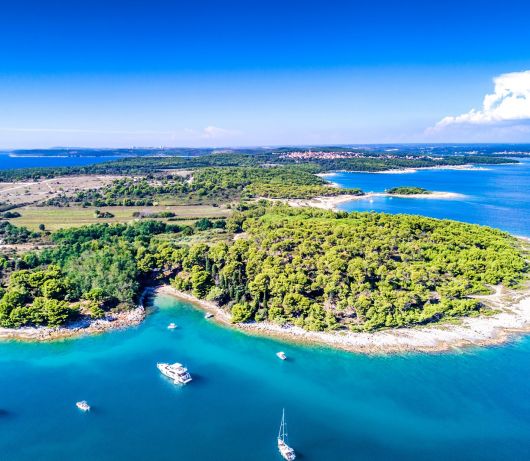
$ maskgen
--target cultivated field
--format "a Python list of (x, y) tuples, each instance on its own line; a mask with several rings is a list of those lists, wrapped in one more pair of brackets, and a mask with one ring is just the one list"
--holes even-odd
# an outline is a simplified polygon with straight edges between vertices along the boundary
[[(191, 224), (196, 220), (204, 217), (211, 218), (220, 218), (227, 217), (231, 211), (225, 207), (215, 207), (207, 205), (196, 205), (194, 206), (174, 206), (130, 207), (121, 206), (97, 208), (102, 212), (109, 212), (115, 216), (111, 218), (97, 218), (95, 213), (96, 207), (66, 207), (62, 208), (54, 207), (33, 207), (29, 206), (16, 209), (22, 216), (9, 221), (13, 224), (19, 226), (24, 226), (31, 230), (38, 230), (40, 224), (44, 225), (46, 229), (51, 231), (63, 228), (77, 227), (88, 224), (111, 222), (119, 222), (124, 223), (137, 219), (132, 214), (136, 212), (147, 214), (167, 211), (175, 213), (176, 217), (172, 218), (170, 222)], [(160, 219), (167, 222), (169, 219)]]

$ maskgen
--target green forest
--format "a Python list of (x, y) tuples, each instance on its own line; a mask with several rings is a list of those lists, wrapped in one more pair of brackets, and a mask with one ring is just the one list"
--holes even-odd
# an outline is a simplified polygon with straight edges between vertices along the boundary
[(479, 313), (483, 306), (470, 295), (488, 293), (493, 285), (518, 286), (527, 278), (529, 269), (527, 257), (518, 240), (503, 232), (486, 227), (418, 216), (336, 212), (305, 208), (297, 208), (262, 201), (251, 204), (239, 204), (227, 221), (202, 219), (187, 227), (144, 219), (128, 224), (96, 224), (48, 233), (33, 233), (5, 222), (0, 223), (1, 238), (17, 243), (38, 240), (47, 244), (43, 249), (26, 252), (13, 257), (0, 257), (0, 326), (15, 328), (31, 325), (60, 326), (80, 316), (100, 318), (110, 311), (129, 309), (136, 305), (140, 293), (145, 286), (169, 279), (175, 288), (215, 302), (231, 313), (234, 322), (262, 321), (289, 324), (316, 331), (342, 329), (365, 331), (430, 323)]
[(293, 324), (311, 330), (348, 328), (357, 331), (370, 331), (383, 328), (422, 324), (468, 315), (476, 315), (482, 307), (480, 303), (469, 295), (489, 292), (492, 285), (516, 286), (526, 278), (529, 267), (517, 240), (500, 231), (480, 226), (417, 216), (368, 213), (337, 213), (312, 209), (296, 209), (281, 205), (261, 205), (233, 215), (226, 226), (236, 232), (245, 232), (238, 240), (210, 245), (202, 243), (182, 248), (180, 260), (175, 262), (179, 271), (172, 283), (177, 290), (191, 291), (195, 297), (216, 301), (230, 311), (234, 322), (267, 320), (283, 324)]
[(426, 189), (420, 187), (408, 186), (399, 186), (401, 187), (396, 187), (386, 190), (386, 193), (393, 195), (420, 195), (431, 194), (432, 192)]
[[(31, 325), (59, 326), (81, 315), (97, 318), (104, 316), (107, 311), (128, 309), (134, 307), (141, 289), (152, 277), (153, 271), (164, 267), (165, 261), (170, 261), (174, 250), (165, 243), (156, 242), (159, 236), (178, 236), (194, 234), (195, 229), (151, 221), (142, 221), (131, 224), (98, 224), (72, 229), (58, 231), (51, 235), (50, 246), (42, 250), (28, 252), (19, 257), (12, 258), (0, 257), (0, 274), (2, 282), (0, 289), (0, 326), (14, 328)], [(15, 233), (10, 226), (12, 235), (25, 236), (28, 232), (21, 228)]]
[(293, 167), (270, 167), (266, 168), (242, 167), (202, 168), (186, 175), (169, 174), (139, 178), (126, 178), (118, 179), (104, 189), (81, 191), (70, 197), (60, 195), (41, 203), (45, 206), (65, 206), (69, 204), (100, 207), (107, 206), (151, 206), (161, 202), (184, 203), (223, 203), (260, 197), (281, 199), (288, 198), (311, 198), (317, 196), (329, 196), (345, 194), (362, 195), (361, 189), (344, 189), (333, 187), (325, 180), (314, 174), (314, 168), (306, 166), (295, 166)]

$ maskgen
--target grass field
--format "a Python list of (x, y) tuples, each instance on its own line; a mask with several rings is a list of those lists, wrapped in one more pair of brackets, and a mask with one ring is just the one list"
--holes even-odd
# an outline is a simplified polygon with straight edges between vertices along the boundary
[(109, 212), (113, 214), (114, 218), (96, 218), (95, 213), (96, 207), (68, 207), (64, 208), (48, 207), (29, 207), (19, 208), (15, 211), (20, 213), (21, 217), (10, 220), (13, 225), (26, 227), (32, 230), (38, 230), (40, 224), (44, 224), (46, 230), (53, 231), (62, 228), (76, 227), (93, 223), (114, 222), (124, 223), (138, 219), (133, 217), (134, 212), (145, 212), (152, 213), (166, 211), (170, 211), (176, 214), (176, 218), (172, 218), (171, 222), (187, 224), (193, 224), (194, 220), (204, 217), (211, 218), (218, 218), (227, 217), (232, 211), (224, 207), (215, 207), (207, 205), (197, 205), (195, 206), (169, 206), (135, 207), (108, 207), (98, 208), (103, 212)]

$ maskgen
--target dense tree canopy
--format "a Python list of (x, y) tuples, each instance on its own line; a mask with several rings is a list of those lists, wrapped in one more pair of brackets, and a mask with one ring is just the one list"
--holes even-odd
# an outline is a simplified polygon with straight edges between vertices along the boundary
[(426, 189), (420, 187), (408, 186), (399, 186), (401, 187), (397, 187), (391, 188), (386, 191), (388, 194), (395, 195), (423, 195), (432, 193), (432, 192)]
[(27, 228), (15, 226), (6, 221), (0, 221), (0, 244), (14, 244), (25, 243), (33, 239), (38, 238), (39, 234), (34, 232), (29, 231)]
[(370, 330), (431, 322), (476, 313), (481, 304), (468, 295), (488, 292), (488, 286), (502, 283), (508, 286), (516, 285), (526, 276), (528, 265), (517, 241), (501, 231), (475, 225), (415, 216), (368, 213), (335, 213), (312, 209), (295, 209), (284, 206), (258, 206), (231, 218), (227, 226), (245, 231), (244, 236), (230, 243), (223, 242), (210, 246), (199, 244), (182, 249), (179, 272), (172, 283), (178, 289), (191, 291), (197, 296), (216, 300), (231, 310), (234, 321), (263, 320), (295, 324), (311, 330), (333, 329), (347, 326), (356, 330)]
[(107, 206), (150, 206), (162, 202), (186, 203), (208, 201), (217, 203), (257, 197), (276, 198), (309, 198), (317, 196), (331, 196), (343, 194), (362, 194), (361, 189), (346, 189), (331, 187), (329, 183), (315, 174), (316, 168), (309, 166), (290, 166), (261, 168), (251, 167), (234, 167), (202, 168), (186, 175), (162, 175), (137, 178), (123, 178), (116, 180), (106, 188), (81, 191), (72, 196), (60, 195), (46, 201), (41, 205), (54, 206), (61, 206), (71, 203), (100, 207)]
[(359, 189), (342, 189), (330, 187), (329, 183), (315, 174), (315, 169), (310, 167), (282, 167), (250, 168), (209, 168), (198, 170), (193, 175), (193, 185), (214, 194), (228, 196), (238, 196), (244, 198), (264, 197), (269, 198), (308, 198), (318, 196), (349, 194), (363, 194)]
[[(310, 330), (339, 329), (370, 330), (435, 322), (450, 318), (478, 314), (481, 304), (469, 295), (488, 292), (493, 285), (517, 286), (527, 277), (529, 266), (519, 241), (503, 232), (486, 227), (418, 216), (336, 212), (261, 203), (242, 205), (225, 221), (198, 220), (193, 226), (178, 226), (143, 219), (132, 224), (99, 224), (57, 231), (49, 237), (53, 246), (26, 253), (15, 261), (0, 257), (0, 272), (3, 282), (0, 288), (0, 327), (18, 327), (28, 325), (61, 325), (80, 314), (101, 317), (108, 309), (125, 309), (134, 305), (140, 290), (156, 274), (172, 277), (172, 285), (197, 297), (215, 301), (231, 312), (234, 322), (268, 320), (282, 324), (294, 324)], [(24, 231), (9, 229), (14, 236)]]
[(142, 221), (132, 224), (100, 224), (58, 231), (51, 236), (54, 245), (43, 250), (26, 253), (15, 265), (3, 257), (0, 261), (0, 270), (9, 272), (8, 276), (4, 274), (4, 287), (0, 287), (0, 327), (19, 327), (29, 325), (59, 326), (83, 312), (97, 318), (103, 316), (106, 310), (113, 308), (126, 309), (134, 305), (144, 278), (148, 277), (154, 269), (163, 268), (166, 263), (172, 260), (173, 248), (155, 243), (156, 235), (177, 235), (181, 232), (194, 232), (191, 228), (172, 225), (151, 221)]

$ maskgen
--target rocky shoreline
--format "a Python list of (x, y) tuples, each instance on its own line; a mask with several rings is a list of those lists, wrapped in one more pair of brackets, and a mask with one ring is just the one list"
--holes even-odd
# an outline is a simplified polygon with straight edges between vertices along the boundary
[(214, 321), (229, 327), (238, 329), (252, 335), (271, 337), (290, 342), (326, 346), (356, 353), (377, 354), (408, 352), (427, 352), (432, 353), (448, 351), (473, 346), (490, 346), (504, 343), (523, 333), (530, 332), (530, 290), (504, 292), (500, 287), (493, 295), (479, 297), (488, 305), (496, 311), (493, 315), (463, 318), (459, 324), (438, 324), (430, 326), (391, 329), (374, 332), (351, 332), (347, 331), (327, 332), (312, 332), (293, 326), (283, 326), (269, 322), (232, 323), (230, 315), (213, 302), (198, 299), (188, 293), (179, 291), (168, 285), (163, 285), (154, 289), (149, 287), (144, 293), (140, 305), (134, 309), (114, 314), (109, 314), (103, 319), (93, 320), (83, 318), (63, 327), (56, 328), (44, 327), (28, 327), (17, 329), (0, 328), (0, 339), (41, 342), (98, 334), (139, 325), (148, 313), (143, 302), (147, 295), (167, 295), (186, 301), (214, 315)]
[(483, 301), (497, 311), (492, 316), (486, 316), (462, 318), (459, 324), (441, 324), (421, 327), (392, 329), (373, 332), (311, 332), (295, 326), (282, 326), (268, 322), (261, 322), (232, 324), (228, 314), (214, 303), (198, 299), (187, 293), (178, 291), (170, 286), (166, 285), (157, 289), (155, 293), (172, 296), (187, 301), (204, 310), (213, 314), (217, 322), (255, 335), (272, 337), (291, 342), (327, 346), (356, 353), (379, 354), (407, 352), (424, 352), (435, 353), (449, 351), (466, 347), (487, 346), (502, 344), (516, 337), (520, 333), (530, 332), (530, 289), (501, 293), (501, 288), (493, 295), (481, 297)]
[(138, 306), (133, 309), (116, 313), (108, 313), (103, 319), (92, 319), (88, 316), (84, 316), (64, 326), (54, 328), (50, 327), (24, 327), (16, 329), (6, 328), (0, 328), (0, 340), (14, 340), (43, 342), (103, 333), (108, 331), (127, 328), (140, 324), (146, 316), (147, 311), (144, 305), (145, 298), (153, 292), (153, 288), (147, 288), (141, 296)]

